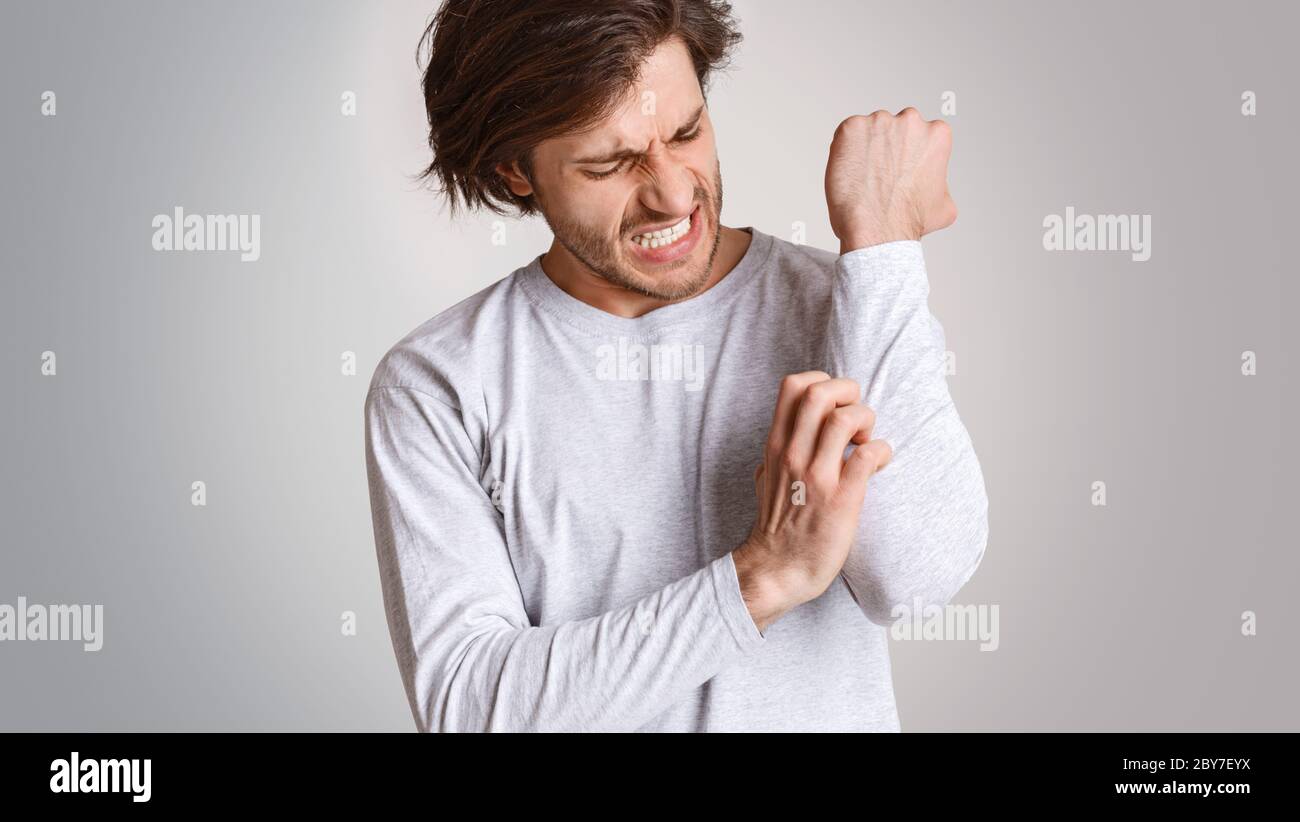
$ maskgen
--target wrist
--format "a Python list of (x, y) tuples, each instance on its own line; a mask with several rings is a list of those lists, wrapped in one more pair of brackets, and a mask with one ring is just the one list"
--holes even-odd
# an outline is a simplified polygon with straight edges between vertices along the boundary
[(869, 213), (858, 215), (856, 219), (839, 221), (832, 219), (832, 229), (841, 242), (841, 254), (895, 241), (919, 240), (924, 232), (920, 229), (919, 220), (880, 219), (874, 218)]
[(751, 540), (747, 541), (733, 551), (733, 557), (742, 596), (751, 617), (760, 633), (803, 600), (794, 593), (787, 574), (780, 563), (764, 548)]
[(847, 235), (841, 239), (840, 250), (841, 255), (890, 242), (907, 241), (919, 241), (920, 237), (914, 236), (901, 232), (890, 232), (892, 233), (851, 236)]

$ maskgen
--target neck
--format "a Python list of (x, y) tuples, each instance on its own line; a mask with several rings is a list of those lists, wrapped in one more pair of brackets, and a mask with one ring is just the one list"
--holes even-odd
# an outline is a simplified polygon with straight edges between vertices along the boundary
[(571, 296), (594, 307), (620, 317), (635, 318), (662, 307), (691, 298), (710, 289), (723, 279), (742, 259), (753, 237), (750, 233), (721, 225), (721, 232), (709, 275), (703, 287), (694, 294), (674, 300), (663, 300), (628, 290), (609, 281), (592, 270), (555, 240), (544, 255), (541, 262), (544, 273), (560, 288)]

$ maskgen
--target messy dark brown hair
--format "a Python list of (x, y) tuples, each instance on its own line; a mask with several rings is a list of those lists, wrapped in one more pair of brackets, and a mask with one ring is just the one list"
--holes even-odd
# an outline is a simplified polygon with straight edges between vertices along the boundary
[(541, 141), (588, 129), (609, 114), (637, 79), (641, 64), (662, 41), (679, 36), (689, 51), (702, 89), (706, 90), (710, 73), (723, 67), (741, 38), (729, 2), (709, 0), (446, 0), (425, 30), (416, 56), (424, 65), (423, 85), (433, 160), (420, 176), (447, 196), (453, 216), (461, 205), (523, 216), (537, 212), (534, 196), (518, 197), (494, 169), (500, 163), (518, 162), (521, 171), (531, 178), (531, 152)]

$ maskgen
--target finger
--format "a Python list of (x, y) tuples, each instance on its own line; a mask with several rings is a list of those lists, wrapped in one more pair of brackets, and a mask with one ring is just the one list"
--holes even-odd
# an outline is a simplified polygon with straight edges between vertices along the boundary
[(871, 440), (866, 444), (857, 447), (843, 465), (842, 482), (854, 490), (865, 494), (867, 483), (870, 477), (887, 466), (892, 459), (892, 448), (883, 440)]
[(951, 155), (952, 140), (951, 127), (944, 121), (939, 120), (931, 122), (931, 129), (934, 136), (934, 174), (937, 179), (931, 189), (937, 195), (928, 211), (926, 233), (942, 229), (951, 226), (957, 218), (957, 208), (951, 196), (948, 181), (948, 171)]
[(793, 478), (788, 477), (781, 464), (785, 458), (798, 408), (808, 387), (830, 379), (829, 375), (821, 371), (808, 371), (785, 376), (781, 384), (766, 449), (765, 461), (771, 465), (774, 475), (770, 476), (765, 486), (764, 494), (770, 522), (779, 521), (785, 510), (789, 492), (788, 485)]
[(957, 218), (958, 211), (954, 201), (946, 191), (928, 211), (926, 218), (925, 234), (944, 229), (954, 224)]
[(808, 371), (785, 376), (780, 385), (768, 439), (766, 456), (769, 461), (779, 460), (784, 452), (790, 437), (797, 409), (805, 391), (810, 385), (830, 379), (829, 375), (821, 371)]
[(940, 219), (944, 228), (952, 225), (956, 221), (958, 214), (958, 210), (953, 199), (949, 193), (945, 192), (944, 201), (940, 211)]
[(870, 441), (867, 445), (874, 448), (879, 454), (876, 467), (876, 473), (891, 464), (893, 455), (892, 448), (887, 441), (878, 439)]
[(829, 380), (830, 376), (825, 371), (805, 371), (786, 376), (776, 397), (776, 409), (772, 414), (772, 429), (767, 435), (767, 461), (777, 473), (767, 485), (767, 496), (772, 516), (776, 518), (785, 507), (784, 473), (780, 465), (788, 448), (796, 416), (805, 392), (809, 386)]
[(860, 387), (855, 381), (845, 378), (835, 378), (816, 383), (808, 387), (799, 403), (789, 441), (786, 447), (787, 464), (799, 468), (805, 468), (810, 464), (816, 449), (822, 426), (828, 415), (837, 407), (858, 402), (860, 398)]
[(952, 135), (952, 129), (950, 124), (940, 118), (932, 121), (927, 121), (937, 140), (938, 145), (946, 150), (951, 147)]
[(935, 120), (928, 123), (930, 135), (928, 147), (931, 161), (937, 169), (936, 173), (941, 173), (945, 182), (952, 151), (952, 127), (944, 120)]
[(860, 402), (835, 408), (828, 416), (823, 426), (811, 468), (815, 475), (838, 481), (844, 467), (844, 451), (855, 438), (867, 443), (875, 418), (874, 412)]
[(851, 439), (851, 443), (855, 445), (862, 445), (869, 441), (876, 421), (876, 416), (874, 410), (869, 407), (864, 405), (870, 412), (870, 421), (864, 430), (855, 433)]

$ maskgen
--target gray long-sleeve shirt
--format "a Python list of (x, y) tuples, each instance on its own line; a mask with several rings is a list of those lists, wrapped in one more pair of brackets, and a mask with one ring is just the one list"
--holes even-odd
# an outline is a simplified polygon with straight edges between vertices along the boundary
[[(749, 229), (753, 239), (741, 262), (714, 287), (691, 299), (631, 319), (611, 315), (566, 294), (544, 275), (539, 258), (417, 328), (392, 348), (375, 371), (365, 410), (367, 456), (375, 535), (390, 631), (417, 726), (423, 730), (899, 730), (887, 643), (893, 605), (944, 604), (976, 570), (987, 541), (987, 498), (976, 454), (951, 399), (944, 374), (945, 333), (928, 308), (928, 282), (919, 242), (890, 242), (839, 256)], [(829, 590), (758, 632), (741, 597), (731, 552), (747, 535), (757, 514), (753, 483), (782, 376), (816, 368), (858, 380), (878, 418), (873, 435), (892, 444), (893, 462), (871, 479), (850, 558)]]

